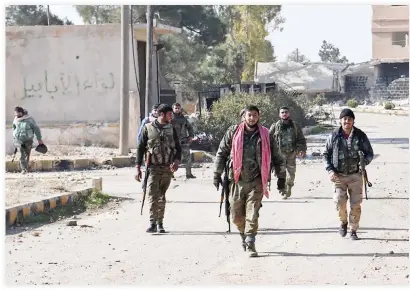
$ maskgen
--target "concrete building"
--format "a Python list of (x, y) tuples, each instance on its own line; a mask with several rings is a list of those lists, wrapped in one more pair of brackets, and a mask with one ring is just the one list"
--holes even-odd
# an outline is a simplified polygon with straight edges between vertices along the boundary
[(387, 98), (399, 98), (408, 96), (409, 60), (409, 6), (405, 5), (373, 5), (372, 28), (372, 63), (374, 66), (374, 73), (375, 85), (373, 91), (374, 97)]
[[(119, 131), (118, 122), (120, 117), (121, 37), (121, 24), (106, 24), (102, 25), (42, 26), (6, 27), (6, 122), (9, 128), (13, 120), (14, 106), (25, 107), (42, 127), (45, 142), (49, 144), (94, 144), (118, 146)], [(130, 88), (130, 148), (136, 148), (136, 133), (140, 120), (140, 112), (144, 113), (144, 102), (140, 102), (140, 95), (145, 97), (146, 24), (135, 24), (133, 28), (133, 39), (130, 35), (130, 72), (129, 76)], [(153, 93), (149, 103), (150, 107), (159, 100), (159, 91), (170, 89), (162, 73), (158, 72), (156, 54), (153, 53)], [(161, 34), (180, 33), (179, 28), (154, 23), (154, 45)], [(11, 145), (11, 132), (8, 128), (6, 142), (8, 150)]]

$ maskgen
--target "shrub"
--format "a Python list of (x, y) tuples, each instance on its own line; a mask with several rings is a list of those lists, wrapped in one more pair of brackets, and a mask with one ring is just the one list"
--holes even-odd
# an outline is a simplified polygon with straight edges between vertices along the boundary
[(351, 108), (356, 108), (358, 105), (358, 101), (355, 99), (349, 99), (347, 102), (347, 106)]
[(318, 93), (313, 101), (314, 104), (319, 106), (323, 106), (327, 101), (325, 95), (322, 93), (319, 94)]
[(391, 101), (388, 101), (384, 103), (384, 108), (387, 110), (391, 110), (395, 108), (394, 102), (393, 104)]
[(241, 121), (240, 117), (240, 113), (242, 109), (251, 104), (256, 106), (259, 108), (261, 118), (260, 123), (269, 129), (271, 125), (279, 119), (279, 107), (286, 105), (291, 110), (291, 118), (303, 127), (307, 124), (308, 120), (306, 119), (304, 110), (290, 97), (280, 94), (275, 96), (264, 94), (253, 94), (239, 93), (225, 96), (213, 103), (212, 111), (202, 116), (197, 127), (198, 132), (203, 132), (206, 136), (212, 140), (211, 142), (214, 148), (218, 146), (226, 131), (231, 125), (237, 124)]

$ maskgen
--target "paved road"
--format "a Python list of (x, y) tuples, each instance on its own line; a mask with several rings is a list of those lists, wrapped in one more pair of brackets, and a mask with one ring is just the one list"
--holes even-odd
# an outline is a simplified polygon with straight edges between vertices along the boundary
[(164, 235), (150, 235), (145, 233), (148, 223), (148, 207), (143, 216), (139, 215), (141, 191), (132, 179), (130, 168), (104, 174), (104, 190), (115, 195), (128, 197), (132, 200), (119, 204), (119, 208), (106, 210), (96, 215), (81, 215), (78, 223), (94, 227), (67, 227), (62, 221), (38, 228), (39, 236), (32, 235), (33, 230), (24, 231), (21, 236), (9, 233), (6, 237), (6, 284), (52, 284), (87, 285), (110, 284), (171, 285), (187, 284), (198, 285), (233, 284), (321, 284), (346, 285), (408, 284), (409, 243), (408, 238), (408, 118), (404, 117), (357, 113), (357, 125), (366, 131), (373, 142), (375, 152), (380, 155), (367, 170), (373, 186), (369, 191), (370, 199), (363, 202), (361, 227), (358, 233), (361, 240), (352, 241), (337, 234), (338, 219), (331, 197), (331, 187), (321, 163), (309, 163), (298, 167), (294, 194), (292, 198), (285, 201), (275, 194), (269, 200), (265, 200), (261, 210), (260, 229), (256, 245), (261, 257), (251, 259), (242, 250), (236, 228), (232, 234), (225, 234), (227, 225), (223, 217), (218, 218), (218, 194), (211, 185), (211, 169), (196, 169), (197, 179), (186, 182), (182, 180), (183, 169), (178, 172), (179, 179), (172, 183), (168, 195), (165, 226), (169, 233)]

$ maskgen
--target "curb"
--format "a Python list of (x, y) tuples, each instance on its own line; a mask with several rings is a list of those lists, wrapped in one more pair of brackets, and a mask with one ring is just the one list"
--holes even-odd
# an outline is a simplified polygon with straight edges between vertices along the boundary
[[(382, 114), (390, 115), (403, 116), (409, 116), (409, 112), (406, 110), (391, 110), (381, 109), (363, 108), (353, 108), (352, 110), (355, 112), (365, 113)], [(342, 108), (349, 108), (346, 106), (344, 107), (339, 107)]]
[[(90, 166), (95, 166), (110, 165), (118, 168), (129, 167), (133, 166), (135, 164), (136, 156), (116, 156), (118, 157), (104, 158), (86, 158), (64, 159), (49, 159), (31, 160), (30, 162), (31, 172), (46, 171), (53, 171), (76, 170), (89, 169)], [(210, 157), (209, 153), (202, 151), (191, 151), (191, 159), (195, 162), (208, 162)], [(13, 161), (5, 161), (6, 168), (6, 172), (20, 172), (20, 165), (18, 160)]]
[(13, 206), (6, 208), (5, 215), (6, 213), (6, 227), (13, 225), (17, 223), (22, 223), (26, 217), (45, 212), (49, 212), (49, 210), (66, 205), (71, 204), (80, 198), (88, 195), (92, 192), (94, 188), (88, 188), (59, 196), (52, 197), (36, 202), (32, 202), (21, 205)]

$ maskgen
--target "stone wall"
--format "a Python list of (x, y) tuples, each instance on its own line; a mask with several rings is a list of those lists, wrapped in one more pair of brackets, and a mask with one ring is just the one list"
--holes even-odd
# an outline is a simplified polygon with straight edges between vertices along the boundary
[(372, 98), (377, 100), (386, 99), (401, 99), (409, 97), (409, 77), (402, 77), (396, 79), (389, 83), (383, 78), (376, 79), (376, 82), (371, 92)]

